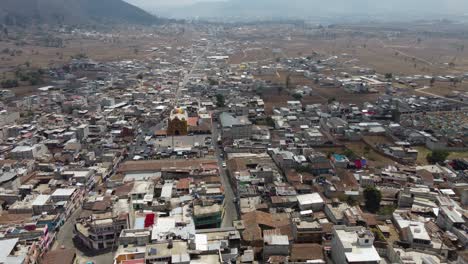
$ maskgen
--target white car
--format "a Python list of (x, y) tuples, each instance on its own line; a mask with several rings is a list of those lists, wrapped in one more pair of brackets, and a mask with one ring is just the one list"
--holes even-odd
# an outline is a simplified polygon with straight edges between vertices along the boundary
[(227, 164), (226, 166), (226, 162), (223, 162), (222, 165), (223, 168), (226, 168)]

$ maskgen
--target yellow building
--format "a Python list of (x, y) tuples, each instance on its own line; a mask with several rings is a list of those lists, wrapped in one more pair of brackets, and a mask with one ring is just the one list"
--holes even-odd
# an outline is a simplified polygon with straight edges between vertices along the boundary
[(171, 113), (168, 122), (167, 136), (174, 136), (187, 135), (188, 133), (188, 116), (187, 112), (183, 109), (179, 108), (175, 108)]

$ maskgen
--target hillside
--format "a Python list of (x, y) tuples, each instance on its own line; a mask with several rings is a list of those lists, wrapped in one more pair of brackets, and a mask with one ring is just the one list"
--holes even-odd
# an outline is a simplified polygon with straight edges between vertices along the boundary
[[(357, 16), (363, 18), (382, 18), (380, 17), (397, 19), (433, 19), (440, 16), (461, 15), (465, 14), (468, 10), (468, 1), (462, 0), (413, 0), (409, 1), (405, 0), (390, 0), (386, 1), (364, 0), (286, 0), (232, 0), (224, 2), (214, 2), (198, 3), (189, 7), (179, 8), (174, 8), (168, 11), (167, 15), (175, 17), (189, 17), (250, 18), (311, 18), (330, 17), (336, 20), (350, 16)], [(152, 4), (146, 0), (144, 7), (152, 10), (158, 7), (156, 3)], [(141, 1), (133, 0), (128, 0), (130, 3), (141, 4)]]
[(152, 24), (158, 20), (155, 17), (136, 7), (121, 0), (1, 0), (0, 11), (0, 23), (4, 23), (10, 25), (26, 25), (34, 23), (63, 24), (85, 24), (108, 23)]

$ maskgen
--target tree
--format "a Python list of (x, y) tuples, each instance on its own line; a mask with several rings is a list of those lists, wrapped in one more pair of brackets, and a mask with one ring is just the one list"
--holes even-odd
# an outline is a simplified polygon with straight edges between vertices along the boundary
[(349, 149), (345, 149), (343, 153), (345, 156), (350, 158), (351, 157), (355, 155), (353, 151)]
[(217, 107), (224, 107), (225, 105), (225, 99), (223, 95), (221, 94), (217, 94), (216, 97), (216, 103)]
[(208, 81), (210, 86), (214, 86), (219, 84), (220, 83), (216, 80), (209, 78)]
[(275, 127), (275, 123), (272, 117), (268, 116), (265, 120), (266, 121), (266, 125), (271, 127)]
[(430, 86), (432, 87), (434, 84), (436, 80), (435, 77), (432, 77), (430, 80)]
[(288, 73), (285, 83), (286, 90), (287, 89), (289, 90), (290, 89), (291, 79), (291, 75), (289, 74)]
[(393, 74), (391, 73), (386, 73), (385, 76), (386, 79), (393, 79)]
[(446, 160), (450, 153), (448, 151), (442, 150), (434, 150), (433, 152), (428, 154), (426, 157), (427, 161), (432, 164), (441, 163), (442, 163)]
[(2, 88), (11, 88), (18, 87), (18, 85), (19, 85), (17, 80), (9, 80), (11, 79), (3, 81), (0, 84)]
[(369, 212), (374, 213), (378, 212), (380, 208), (380, 204), (382, 197), (381, 191), (372, 186), (368, 186), (364, 191), (365, 207)]
[(296, 93), (291, 96), (296, 100), (298, 100), (302, 99), (302, 95), (298, 93)]
[(357, 197), (353, 196), (347, 196), (346, 203), (351, 206), (355, 206), (359, 204), (359, 199)]
[(371, 148), (367, 145), (364, 147), (364, 154), (366, 154), (366, 155), (370, 153)]
[(280, 95), (282, 93), (283, 89), (283, 88), (280, 84), (278, 87), (278, 95)]

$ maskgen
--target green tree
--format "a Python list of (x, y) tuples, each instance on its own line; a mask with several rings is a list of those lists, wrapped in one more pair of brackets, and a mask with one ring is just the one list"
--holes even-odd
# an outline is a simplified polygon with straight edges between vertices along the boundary
[(442, 163), (446, 160), (450, 153), (448, 151), (442, 150), (434, 150), (433, 152), (428, 154), (426, 157), (427, 161), (432, 164), (441, 163)]
[(367, 145), (364, 147), (364, 154), (366, 154), (366, 155), (370, 153), (371, 148)]
[(216, 97), (216, 103), (217, 107), (224, 107), (225, 105), (225, 99), (223, 95), (221, 94), (217, 94)]
[(290, 90), (288, 89), (290, 89), (291, 81), (291, 74), (288, 74), (286, 79), (285, 81), (285, 85), (286, 89)]
[(299, 100), (302, 99), (302, 95), (297, 93), (293, 94), (292, 96), (295, 100)]
[(11, 79), (3, 81), (0, 84), (2, 87), (3, 88), (11, 88), (18, 87), (18, 85), (19, 85), (17, 80), (9, 80)]
[(271, 127), (275, 127), (275, 123), (272, 117), (268, 116), (265, 120), (266, 121), (266, 125)]
[(391, 73), (386, 73), (385, 76), (386, 79), (393, 79), (393, 74)]
[(344, 150), (343, 154), (348, 157), (350, 157), (354, 156), (354, 152), (352, 150), (348, 149), (347, 149), (345, 150)]
[(357, 197), (353, 196), (347, 196), (346, 203), (351, 206), (355, 206), (359, 204), (359, 199)]
[(283, 86), (279, 85), (277, 89), (278, 93), (278, 95), (280, 95), (284, 89)]
[(218, 81), (210, 78), (209, 80), (208, 78), (209, 85), (212, 86), (217, 85), (220, 83)]
[(372, 186), (368, 186), (364, 191), (365, 207), (369, 212), (374, 213), (378, 212), (380, 208), (380, 204), (382, 197), (381, 191)]
[(393, 213), (396, 209), (397, 208), (393, 205), (385, 205), (387, 206), (383, 206), (379, 209), (378, 214), (380, 215), (384, 215), (389, 216), (387, 215), (392, 215)]

